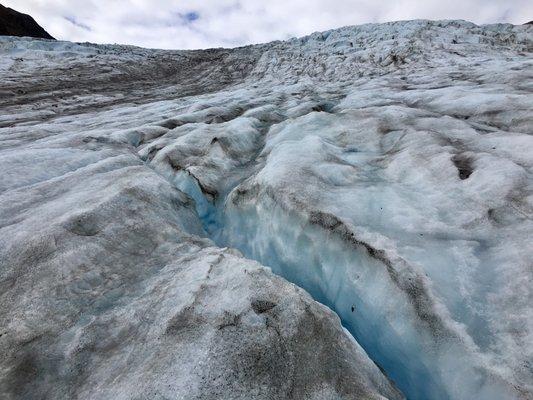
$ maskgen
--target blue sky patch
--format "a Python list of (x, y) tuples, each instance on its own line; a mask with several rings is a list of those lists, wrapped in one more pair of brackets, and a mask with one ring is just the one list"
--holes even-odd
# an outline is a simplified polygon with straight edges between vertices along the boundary
[(195, 11), (190, 11), (192, 12), (188, 12), (182, 15), (182, 18), (187, 22), (193, 22), (199, 19), (200, 17), (199, 13)]
[(63, 16), (64, 19), (71, 23), (71, 24), (87, 31), (92, 31), (91, 27), (90, 27), (87, 25), (78, 21), (75, 17), (71, 16)]

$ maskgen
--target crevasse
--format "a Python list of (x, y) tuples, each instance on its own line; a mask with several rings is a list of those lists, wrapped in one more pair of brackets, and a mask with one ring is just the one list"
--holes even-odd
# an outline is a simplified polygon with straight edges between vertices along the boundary
[(315, 300), (325, 304), (338, 314), (343, 324), (376, 363), (409, 399), (500, 399), (510, 397), (505, 389), (482, 369), (473, 355), (466, 354), (463, 345), (454, 338), (434, 338), (437, 334), (419, 323), (409, 300), (393, 283), (384, 264), (370, 255), (366, 249), (349, 245), (319, 226), (314, 225), (302, 214), (295, 210), (287, 211), (266, 195), (253, 201), (239, 199), (235, 190), (211, 203), (203, 194), (196, 180), (184, 171), (175, 177), (175, 186), (194, 199), (206, 233), (217, 245), (237, 248), (247, 257), (258, 261), (289, 281), (307, 290)]

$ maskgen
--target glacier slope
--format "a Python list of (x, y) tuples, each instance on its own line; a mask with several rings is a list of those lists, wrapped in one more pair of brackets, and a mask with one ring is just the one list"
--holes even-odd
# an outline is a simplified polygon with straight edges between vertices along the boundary
[(227, 248), (219, 248), (203, 236), (202, 226), (190, 199), (140, 160), (130, 147), (110, 139), (74, 129), (91, 123), (87, 116), (79, 120), (39, 125), (51, 135), (34, 139), (33, 144), (1, 151), (3, 173), (1, 182), (0, 290), (0, 397), (7, 399), (117, 399), (150, 398), (211, 399), (345, 398), (402, 399), (401, 395), (341, 326), (339, 318), (300, 289), (272, 274), (269, 270)]
[[(173, 274), (167, 285), (187, 285), (188, 279), (205, 280), (200, 263), (208, 264), (212, 254), (225, 254), (234, 268), (251, 263), (226, 250), (214, 250), (206, 235), (222, 248), (233, 246), (305, 289), (317, 300), (331, 307), (365, 350), (410, 399), (513, 399), (533, 396), (532, 335), (531, 195), (533, 86), (532, 29), (528, 26), (496, 25), (480, 26), (461, 21), (413, 21), (344, 28), (293, 40), (228, 50), (171, 52), (2, 38), (1, 76), (8, 76), (5, 92), (22, 91), (16, 96), (2, 98), (1, 178), (4, 252), (2, 258), (7, 276), (49, 257), (66, 257), (67, 249), (57, 248), (57, 235), (76, 259), (92, 258), (91, 238), (103, 241), (102, 259), (116, 251), (137, 263), (144, 263), (153, 282)], [(142, 270), (128, 275), (128, 290), (90, 289), (105, 305), (86, 304), (77, 291), (75, 309), (112, 309), (96, 323), (103, 335), (122, 313), (118, 326), (128, 325), (128, 312), (161, 307), (147, 295), (148, 307), (126, 293), (136, 290)], [(253, 300), (243, 302), (263, 285), (255, 276), (232, 291), (223, 290), (239, 273), (226, 266), (205, 312), (214, 307), (216, 315), (186, 315), (184, 336), (198, 334), (188, 329), (189, 319), (212, 322), (233, 311), (233, 300), (253, 316)], [(357, 387), (392, 398), (399, 396), (351, 341), (344, 360), (352, 366), (344, 376), (356, 375)], [(122, 188), (119, 178), (105, 178), (88, 166), (124, 162), (129, 161), (124, 175), (138, 200), (108, 208), (97, 206), (100, 194)], [(3, 298), (21, 303), (12, 293), (26, 293), (29, 313), (37, 292), (47, 301), (45, 288), (58, 284), (44, 279), (41, 291), (11, 278), (1, 279), (11, 288)], [(181, 191), (174, 194), (185, 206), (178, 219), (179, 234), (167, 233), (166, 224), (178, 218), (167, 210), (176, 200), (154, 183), (158, 180)], [(348, 395), (344, 386), (328, 387), (330, 376), (310, 391), (318, 398)], [(23, 349), (35, 354), (45, 340), (10, 342), (14, 356)], [(58, 305), (51, 303), (34, 312), (37, 320), (47, 313), (63, 313)], [(116, 397), (121, 385), (102, 384), (101, 395)], [(115, 358), (94, 362), (104, 371), (119, 362), (120, 350)], [(319, 343), (346, 343), (337, 330)], [(86, 203), (92, 217), (68, 217)], [(56, 343), (57, 353), (71, 348), (73, 338)], [(55, 192), (65, 178), (69, 182), (66, 199)], [(99, 224), (111, 218), (116, 229), (108, 234)], [(141, 340), (157, 348), (167, 345), (152, 336)], [(154, 264), (177, 266), (153, 271), (152, 257), (164, 257)], [(61, 271), (68, 261), (35, 270)], [(27, 247), (30, 256), (20, 261), (12, 255)], [(133, 358), (148, 363), (134, 342)], [(152, 255), (154, 242), (165, 249), (164, 256)], [(101, 356), (92, 344), (82, 357)], [(32, 316), (22, 313), (19, 324), (31, 325)], [(54, 230), (52, 243), (42, 238), (46, 229)], [(88, 324), (83, 316), (68, 322), (76, 326)], [(169, 317), (145, 323), (160, 328)], [(123, 379), (142, 379), (141, 369)], [(283, 282), (269, 275), (267, 281), (277, 281), (272, 297)], [(40, 338), (34, 325), (25, 335)], [(294, 351), (305, 355), (316, 343)], [(207, 348), (204, 339), (189, 348)], [(161, 59), (172, 67), (161, 73)], [(365, 366), (359, 373), (350, 358)], [(76, 235), (63, 240), (63, 229)], [(153, 372), (164, 382), (169, 375)], [(312, 396), (302, 391), (293, 398)], [(291, 325), (291, 313), (282, 322)], [(197, 382), (192, 376), (179, 382)]]

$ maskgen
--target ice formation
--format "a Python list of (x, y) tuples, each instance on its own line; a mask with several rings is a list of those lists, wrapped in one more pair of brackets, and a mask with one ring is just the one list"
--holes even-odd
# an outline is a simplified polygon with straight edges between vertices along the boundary
[(533, 397), (532, 183), (533, 153), (533, 26), (477, 25), (462, 21), (410, 21), (342, 28), (287, 41), (230, 49), (174, 52), (13, 38), (0, 38), (0, 110), (0, 227), (0, 306), (1, 392), (6, 398), (36, 397), (129, 398), (155, 395), (164, 398), (352, 399), (369, 398), (448, 399), (525, 399)]

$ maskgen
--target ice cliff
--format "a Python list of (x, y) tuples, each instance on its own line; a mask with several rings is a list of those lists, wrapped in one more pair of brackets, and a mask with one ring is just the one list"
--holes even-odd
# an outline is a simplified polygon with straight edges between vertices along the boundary
[(529, 399), (533, 397), (533, 193), (533, 25), (476, 25), (463, 21), (411, 21), (342, 28), (287, 41), (229, 49), (166, 51), (6, 37), (0, 39), (0, 349), (0, 397), (8, 399), (420, 399)]

